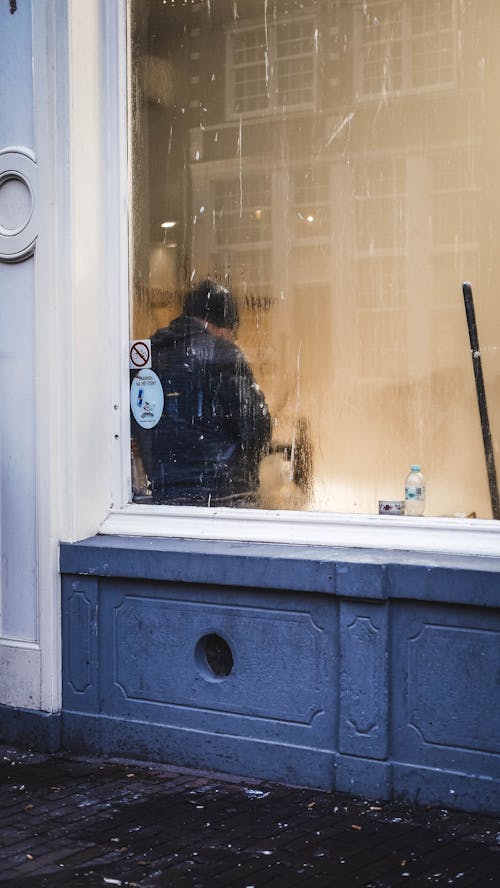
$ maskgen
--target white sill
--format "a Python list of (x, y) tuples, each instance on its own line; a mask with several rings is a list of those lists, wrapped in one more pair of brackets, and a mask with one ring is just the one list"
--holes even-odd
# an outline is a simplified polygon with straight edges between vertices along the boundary
[(495, 557), (500, 559), (500, 521), (475, 519), (424, 518), (366, 515), (345, 515), (316, 512), (273, 511), (234, 509), (130, 505), (112, 511), (98, 530), (102, 534), (128, 536), (165, 537), (183, 539), (286, 543), (297, 545), (361, 548)]

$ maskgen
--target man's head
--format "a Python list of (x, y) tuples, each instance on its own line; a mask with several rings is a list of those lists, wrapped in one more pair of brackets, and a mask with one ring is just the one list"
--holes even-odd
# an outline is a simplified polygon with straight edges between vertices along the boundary
[(212, 332), (221, 331), (221, 334), (227, 333), (229, 338), (234, 338), (239, 326), (239, 316), (236, 301), (230, 292), (220, 284), (214, 281), (207, 279), (197, 284), (185, 297), (183, 309), (185, 315), (196, 318), (204, 322)]

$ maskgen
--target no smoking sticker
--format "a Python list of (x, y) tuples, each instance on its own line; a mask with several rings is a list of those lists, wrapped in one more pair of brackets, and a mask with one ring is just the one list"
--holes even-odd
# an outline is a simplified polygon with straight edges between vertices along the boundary
[(133, 340), (129, 342), (129, 369), (147, 369), (151, 368), (151, 342), (148, 338), (141, 340)]

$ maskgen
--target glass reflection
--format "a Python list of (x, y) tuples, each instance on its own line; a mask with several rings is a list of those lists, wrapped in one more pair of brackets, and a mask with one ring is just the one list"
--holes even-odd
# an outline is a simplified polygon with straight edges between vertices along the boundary
[[(223, 284), (236, 298), (240, 319), (239, 342), (272, 417), (272, 441), (260, 464), (260, 485), (252, 498), (253, 507), (377, 513), (379, 500), (402, 500), (406, 475), (412, 462), (422, 465), (427, 484), (426, 515), (493, 515), (462, 294), (462, 281), (472, 282), (494, 450), (500, 438), (499, 302), (497, 298), (500, 222), (497, 109), (499, 86), (500, 5), (494, 0), (482, 0), (480, 16), (474, 0), (199, 0), (133, 0), (130, 4), (132, 231), (131, 339), (148, 338), (179, 316), (186, 293), (206, 277)], [(151, 490), (145, 475), (144, 439), (152, 432), (133, 429), (133, 494), (136, 501), (151, 501)], [(189, 493), (184, 501), (201, 502)]]

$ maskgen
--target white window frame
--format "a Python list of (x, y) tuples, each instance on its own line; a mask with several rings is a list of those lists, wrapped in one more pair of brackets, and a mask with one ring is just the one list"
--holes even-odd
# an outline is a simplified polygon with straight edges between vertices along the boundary
[[(391, 560), (391, 552), (449, 553), (459, 555), (500, 556), (500, 522), (474, 519), (418, 518), (314, 512), (271, 511), (138, 505), (131, 503), (129, 379), (128, 361), (129, 313), (128, 293), (129, 265), (128, 207), (130, 184), (127, 163), (128, 128), (127, 123), (126, 0), (106, 3), (104, 37), (99, 38), (99, 51), (105, 59), (100, 95), (94, 97), (104, 111), (106, 123), (105, 149), (94, 192), (106, 214), (107, 247), (94, 266), (95, 278), (100, 274), (106, 282), (103, 292), (109, 302), (107, 329), (97, 332), (101, 345), (107, 348), (108, 379), (102, 380), (102, 362), (96, 371), (91, 350), (96, 331), (74, 326), (72, 336), (84, 339), (81, 348), (86, 356), (73, 371), (82, 391), (73, 406), (73, 438), (88, 422), (91, 426), (96, 459), (104, 452), (108, 474), (110, 498), (103, 489), (103, 472), (95, 480), (87, 475), (77, 483), (82, 464), (75, 450), (71, 470), (72, 490), (76, 497), (72, 530), (66, 537), (77, 539), (95, 533), (141, 537), (163, 537), (199, 540), (224, 540), (242, 543), (280, 543), (293, 545), (348, 548), (353, 559), (358, 549), (371, 548), (377, 564)], [(73, 177), (73, 217), (78, 220), (80, 205), (88, 200), (89, 183), (77, 185), (78, 177)], [(97, 385), (103, 392), (108, 404), (107, 419), (101, 424), (95, 422), (93, 397)], [(76, 90), (84, 91), (83, 59), (81, 55), (71, 70)], [(89, 136), (84, 119), (73, 135), (82, 149)], [(107, 185), (103, 199), (100, 186), (104, 178)], [(93, 308), (91, 303), (86, 311), (90, 323)], [(81, 248), (73, 238), (73, 253)]]

